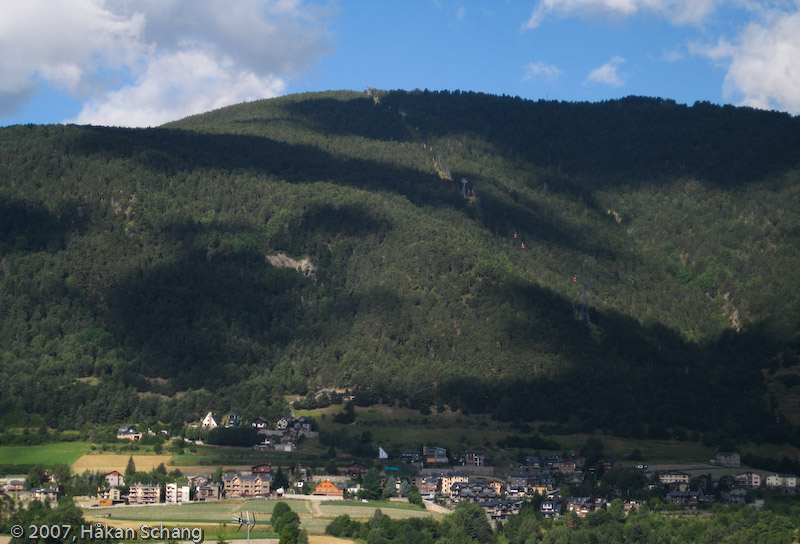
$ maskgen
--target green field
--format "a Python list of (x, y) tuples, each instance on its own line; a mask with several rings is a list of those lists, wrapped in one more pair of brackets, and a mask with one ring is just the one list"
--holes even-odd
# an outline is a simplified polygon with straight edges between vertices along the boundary
[(306, 465), (324, 464), (315, 453), (307, 451), (314, 448), (316, 441), (306, 440), (301, 447), (301, 451), (288, 453), (282, 452), (265, 452), (257, 451), (247, 448), (239, 448), (198, 446), (195, 453), (187, 453), (172, 456), (168, 464), (175, 467), (188, 466), (206, 466), (210, 467), (249, 466), (265, 462), (275, 465), (288, 465), (294, 462)]
[(0, 446), (0, 465), (8, 465), (12, 464), (29, 465), (35, 464), (52, 465), (59, 463), (72, 464), (79, 458), (90, 451), (90, 444), (86, 442), (79, 442), (63, 442), (33, 446)]
[[(222, 524), (226, 524), (223, 531), (225, 535), (237, 533), (237, 525), (232, 519), (241, 512), (247, 511), (256, 516), (256, 526), (252, 534), (258, 534), (258, 538), (267, 538), (271, 536), (268, 523), (273, 509), (278, 500), (228, 500), (194, 504), (152, 507), (116, 507), (85, 510), (85, 515), (93, 521), (100, 519), (112, 524), (129, 525), (139, 523), (163, 524), (179, 526), (204, 526), (208, 535), (214, 535), (219, 531)], [(384, 514), (395, 519), (402, 519), (414, 517), (429, 517), (440, 518), (441, 514), (435, 514), (409, 504), (382, 501), (366, 503), (335, 501), (325, 501), (315, 507), (311, 501), (299, 500), (284, 500), (299, 515), (301, 522), (301, 527), (314, 534), (322, 534), (328, 523), (339, 515), (347, 514), (354, 518), (361, 519), (370, 518), (379, 507)]]

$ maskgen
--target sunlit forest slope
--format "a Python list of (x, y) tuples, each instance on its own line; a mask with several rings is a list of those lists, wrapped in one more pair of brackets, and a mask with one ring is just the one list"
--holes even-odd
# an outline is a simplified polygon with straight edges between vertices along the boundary
[(800, 234), (800, 119), (784, 114), (700, 103), (689, 107), (665, 100), (633, 97), (601, 103), (560, 103), (468, 93), (399, 92), (336, 92), (296, 95), (238, 105), (151, 129), (62, 126), (17, 126), (0, 130), (0, 383), (5, 384), (0, 406), (5, 423), (39, 413), (52, 428), (148, 419), (187, 421), (210, 409), (235, 411), (246, 418), (278, 412), (282, 395), (332, 386), (365, 391), (376, 400), (491, 414), (502, 420), (552, 420), (623, 435), (655, 434), (667, 427), (719, 432), (719, 436), (798, 441), (800, 382), (800, 298), (796, 289)]

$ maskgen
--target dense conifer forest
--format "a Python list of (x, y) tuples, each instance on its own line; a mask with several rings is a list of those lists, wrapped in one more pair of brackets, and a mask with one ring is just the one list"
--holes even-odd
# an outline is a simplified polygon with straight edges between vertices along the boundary
[[(281, 412), (284, 395), (333, 386), (358, 391), (361, 399), (493, 414), (498, 420), (553, 421), (587, 431), (602, 428), (622, 436), (660, 436), (667, 432), (702, 431), (722, 440), (754, 439), (800, 444), (797, 396), (800, 384), (800, 300), (795, 289), (800, 238), (800, 119), (781, 113), (635, 97), (601, 103), (560, 103), (459, 92), (333, 92), (289, 96), (228, 107), (157, 128), (133, 129), (81, 126), (17, 126), (0, 129), (0, 410), (3, 426), (39, 415), (47, 426), (62, 429), (128, 421), (185, 422), (211, 409), (253, 418)], [(588, 312), (581, 312), (586, 282)]]

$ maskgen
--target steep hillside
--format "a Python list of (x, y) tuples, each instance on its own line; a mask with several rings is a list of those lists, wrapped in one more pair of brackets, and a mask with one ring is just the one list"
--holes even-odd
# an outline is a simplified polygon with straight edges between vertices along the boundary
[[(376, 96), (341, 92), (282, 97), (222, 109), (155, 129), (131, 130), (95, 127), (13, 127), (0, 131), (0, 283), (0, 377), (12, 393), (1, 400), (4, 414), (41, 413), (52, 426), (148, 418), (181, 421), (211, 408), (254, 416), (277, 412), (280, 393), (332, 385), (361, 389), (420, 408), (436, 405), (494, 413), (499, 419), (553, 419), (584, 428), (606, 427), (621, 435), (662, 433), (666, 426), (718, 431), (720, 437), (799, 438), (786, 420), (797, 408), (786, 402), (796, 386), (776, 387), (773, 378), (800, 372), (800, 299), (792, 290), (798, 247), (800, 120), (781, 114), (699, 104), (691, 108), (660, 100), (633, 98), (599, 104), (536, 102), (466, 93), (390, 92)], [(577, 318), (587, 281), (590, 324)]]

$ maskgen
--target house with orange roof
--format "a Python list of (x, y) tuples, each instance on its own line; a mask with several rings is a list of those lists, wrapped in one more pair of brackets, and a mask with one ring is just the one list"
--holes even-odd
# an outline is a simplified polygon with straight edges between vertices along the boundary
[(343, 497), (343, 490), (334, 484), (330, 480), (326, 479), (317, 485), (312, 495), (317, 495), (334, 496)]

